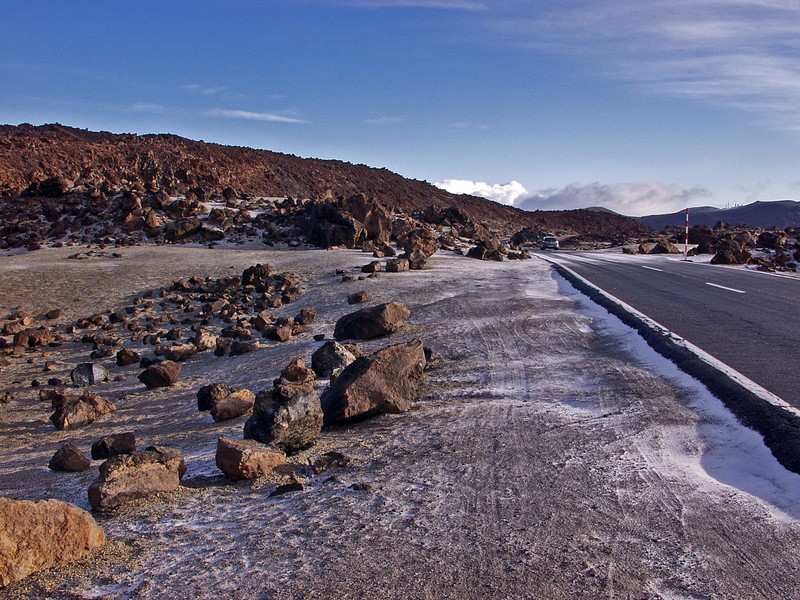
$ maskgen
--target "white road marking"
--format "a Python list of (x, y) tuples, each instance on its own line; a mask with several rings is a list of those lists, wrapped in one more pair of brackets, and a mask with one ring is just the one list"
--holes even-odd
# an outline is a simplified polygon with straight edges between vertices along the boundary
[(706, 282), (706, 285), (712, 286), (718, 288), (737, 293), (741, 294), (745, 294), (747, 292), (740, 290), (720, 285), (708, 282)]
[(654, 271), (661, 272), (665, 272), (661, 269), (642, 265), (642, 268)]

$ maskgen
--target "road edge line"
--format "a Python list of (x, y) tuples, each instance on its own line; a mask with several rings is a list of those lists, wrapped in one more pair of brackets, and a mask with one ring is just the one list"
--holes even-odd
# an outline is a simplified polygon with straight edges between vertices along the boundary
[(650, 347), (675, 364), (679, 368), (702, 383), (744, 425), (760, 434), (766, 445), (781, 465), (790, 471), (800, 474), (800, 411), (729, 366), (715, 358), (629, 305), (593, 284), (569, 268), (553, 259), (542, 257), (577, 290), (637, 331)]

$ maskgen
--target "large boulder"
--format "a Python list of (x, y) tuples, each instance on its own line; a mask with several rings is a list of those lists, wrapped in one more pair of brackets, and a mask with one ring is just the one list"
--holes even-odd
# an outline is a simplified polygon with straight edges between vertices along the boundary
[(57, 430), (65, 430), (92, 423), (99, 418), (116, 410), (114, 403), (87, 390), (80, 396), (69, 396), (65, 394), (54, 394), (51, 399), (54, 411), (50, 418)]
[(247, 480), (266, 475), (278, 467), (286, 463), (286, 455), (281, 451), (252, 440), (237, 440), (221, 436), (218, 440), (215, 460), (218, 468), (228, 477), (233, 480)]
[(334, 374), (338, 374), (350, 364), (356, 360), (356, 355), (349, 350), (345, 346), (334, 341), (327, 341), (312, 354), (311, 367), (318, 377), (330, 377)]
[(85, 454), (78, 446), (71, 442), (67, 442), (58, 449), (49, 462), (48, 466), (51, 470), (65, 472), (82, 472), (88, 470), (91, 466), (91, 462)]
[(405, 304), (398, 302), (391, 302), (363, 309), (344, 316), (337, 321), (334, 332), (334, 338), (338, 340), (345, 339), (371, 339), (392, 333), (401, 328), (411, 313)]
[(660, 240), (649, 250), (648, 254), (679, 254), (680, 252), (676, 246), (672, 244), (669, 240)]
[(253, 414), (244, 425), (244, 438), (256, 440), (264, 444), (271, 444), (288, 454), (307, 447), (314, 443), (321, 432), (323, 417), (319, 396), (314, 387), (315, 372), (305, 367), (303, 360), (295, 359), (282, 373), (280, 378), (275, 381), (272, 389), (260, 392), (257, 396)]
[(788, 242), (788, 238), (784, 231), (776, 230), (768, 230), (759, 234), (755, 242), (757, 247), (775, 250), (784, 249)]
[(325, 426), (357, 418), (361, 418), (380, 413), (399, 413), (409, 410), (412, 403), (418, 396), (426, 362), (423, 344), (419, 339), (406, 343), (389, 346), (368, 357), (361, 357), (348, 366), (322, 396), (321, 400)]
[(104, 544), (107, 537), (89, 513), (71, 504), (56, 500), (25, 501), (0, 498), (0, 588), (22, 579), (32, 573), (47, 568), (63, 566), (83, 557)]
[(128, 501), (146, 497), (154, 494), (178, 490), (180, 481), (186, 470), (181, 453), (177, 450), (163, 447), (153, 446), (144, 451), (115, 456), (100, 465), (99, 475), (88, 489), (88, 498), (93, 509), (101, 511), (115, 510)]
[(177, 381), (179, 373), (181, 369), (181, 365), (174, 361), (166, 360), (162, 362), (148, 366), (137, 378), (149, 388), (168, 387), (172, 385)]

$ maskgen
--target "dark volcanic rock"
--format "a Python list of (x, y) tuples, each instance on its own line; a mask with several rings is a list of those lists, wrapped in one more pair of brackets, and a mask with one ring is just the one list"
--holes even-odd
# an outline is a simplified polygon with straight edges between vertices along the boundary
[(49, 462), (48, 466), (51, 470), (67, 472), (82, 472), (88, 470), (91, 466), (91, 462), (84, 452), (73, 443), (67, 442), (59, 448)]
[(252, 440), (237, 440), (221, 436), (218, 440), (215, 459), (217, 467), (228, 477), (233, 480), (250, 480), (271, 473), (274, 469), (286, 463), (286, 455), (278, 449), (267, 446)]
[(75, 385), (86, 386), (92, 385), (109, 380), (109, 373), (107, 369), (98, 363), (81, 363), (70, 374), (70, 378)]
[(245, 415), (250, 414), (253, 410), (256, 395), (249, 390), (245, 389), (242, 389), (233, 391), (229, 394), (219, 398), (215, 398), (212, 402), (210, 410), (212, 418), (216, 421), (221, 421), (236, 418)]
[(177, 381), (179, 373), (181, 369), (181, 365), (172, 361), (167, 360), (160, 363), (149, 366), (137, 378), (149, 388), (167, 387), (172, 385)]
[(132, 432), (124, 432), (126, 433), (115, 434), (104, 436), (92, 444), (91, 449), (91, 455), (93, 460), (104, 460), (122, 454), (130, 454), (134, 453), (136, 449), (135, 434)]
[(135, 364), (139, 362), (141, 357), (138, 353), (132, 350), (125, 348), (123, 348), (117, 352), (116, 359), (116, 364), (119, 366), (127, 366)]
[(236, 390), (222, 383), (215, 383), (202, 386), (197, 393), (197, 403), (199, 411), (210, 411), (215, 401), (227, 397)]
[(144, 451), (115, 456), (106, 461), (100, 466), (98, 478), (90, 485), (88, 492), (89, 501), (94, 510), (105, 511), (114, 510), (130, 500), (146, 497), (158, 493), (176, 491), (186, 470), (181, 453), (175, 449), (159, 447), (151, 447)]
[(380, 350), (370, 357), (361, 357), (347, 367), (324, 394), (321, 399), (325, 426), (357, 418), (361, 418), (380, 413), (399, 413), (409, 410), (412, 403), (418, 396), (426, 362), (423, 345), (419, 339), (407, 343), (394, 345)]
[(244, 427), (244, 439), (254, 439), (265, 444), (271, 444), (287, 453), (291, 453), (313, 444), (319, 436), (322, 427), (323, 417), (319, 397), (313, 385), (314, 373), (299, 359), (295, 359), (282, 373), (272, 389), (259, 392), (253, 412)]
[(57, 430), (71, 429), (86, 424), (90, 424), (99, 418), (116, 410), (114, 403), (91, 392), (87, 389), (80, 397), (71, 397), (64, 395), (53, 397), (52, 402), (56, 404), (54, 413), (49, 418)]
[(338, 340), (345, 339), (370, 339), (390, 334), (401, 328), (411, 313), (407, 306), (399, 302), (392, 302), (373, 307), (362, 309), (356, 312), (343, 316), (337, 321), (334, 332), (334, 338)]
[(313, 353), (311, 362), (312, 370), (320, 377), (331, 377), (332, 374), (338, 373), (358, 358), (344, 346), (334, 341), (328, 341), (319, 348)]

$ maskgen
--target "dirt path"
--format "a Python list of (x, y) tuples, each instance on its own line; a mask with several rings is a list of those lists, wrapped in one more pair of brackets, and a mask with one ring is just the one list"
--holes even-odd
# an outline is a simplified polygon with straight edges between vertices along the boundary
[[(146, 391), (130, 378), (107, 385), (107, 392), (124, 396), (117, 417), (75, 433), (54, 433), (43, 410), (22, 397), (0, 423), (6, 442), (0, 450), (0, 486), (6, 495), (23, 498), (58, 497), (86, 506), (85, 490), (93, 475), (50, 474), (44, 466), (56, 447), (68, 438), (85, 446), (107, 431), (134, 429), (143, 440), (176, 446), (186, 454), (191, 486), (170, 497), (100, 521), (113, 541), (106, 554), (56, 572), (37, 575), (6, 592), (13, 597), (54, 597), (431, 598), (527, 597), (532, 598), (792, 598), (800, 583), (800, 564), (794, 550), (800, 542), (800, 483), (771, 460), (764, 449), (699, 390), (597, 315), (577, 310), (543, 262), (485, 263), (458, 257), (436, 257), (430, 270), (343, 284), (330, 276), (334, 268), (366, 264), (368, 256), (350, 252), (204, 254), (195, 256), (186, 248), (141, 249), (123, 268), (117, 295), (165, 282), (153, 279), (239, 270), (257, 260), (304, 272), (307, 291), (287, 314), (312, 305), (321, 312), (315, 331), (330, 333), (337, 318), (353, 309), (343, 302), (348, 293), (364, 287), (376, 301), (403, 300), (413, 309), (409, 327), (391, 341), (418, 337), (445, 357), (442, 365), (428, 374), (424, 398), (411, 412), (328, 430), (309, 456), (335, 447), (355, 458), (357, 467), (330, 471), (311, 479), (303, 492), (270, 498), (265, 483), (228, 485), (213, 467), (213, 448), (217, 435), (240, 437), (242, 420), (219, 425), (195, 411), (194, 390), (217, 378), (258, 390), (295, 355), (308, 358), (316, 345), (308, 337), (231, 360), (205, 356), (186, 366), (179, 386), (167, 392)], [(36, 286), (21, 281), (37, 272), (8, 269), (4, 258), (0, 272), (22, 291)], [(49, 267), (43, 269), (53, 287), (78, 285), (79, 271), (61, 283)], [(23, 304), (30, 299), (0, 292), (0, 306)]]

